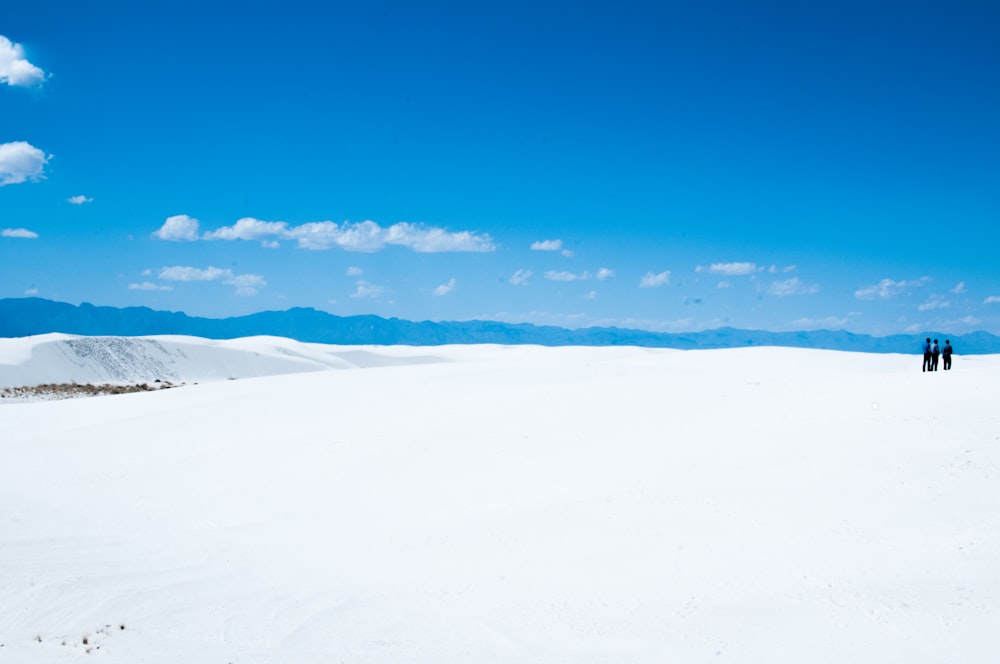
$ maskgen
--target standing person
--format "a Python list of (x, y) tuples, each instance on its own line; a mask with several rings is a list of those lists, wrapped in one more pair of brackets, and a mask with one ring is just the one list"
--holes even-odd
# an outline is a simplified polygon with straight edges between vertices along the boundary
[(927, 337), (925, 341), (922, 345), (923, 355), (923, 362), (922, 371), (926, 372), (931, 369), (931, 362), (932, 358), (931, 353), (931, 339)]
[(933, 344), (931, 348), (932, 362), (932, 371), (937, 371), (940, 352), (940, 348), (938, 344), (938, 340), (934, 338)]
[(950, 340), (946, 339), (945, 344), (942, 350), (943, 362), (943, 370), (950, 370), (952, 363), (952, 357), (953, 349), (950, 343)]

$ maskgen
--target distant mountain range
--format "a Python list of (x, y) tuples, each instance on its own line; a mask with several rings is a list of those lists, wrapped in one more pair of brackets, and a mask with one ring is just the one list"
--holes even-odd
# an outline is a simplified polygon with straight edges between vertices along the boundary
[(701, 349), (759, 346), (781, 346), (882, 353), (916, 353), (923, 337), (950, 338), (958, 354), (1000, 354), (1000, 337), (983, 331), (957, 336), (931, 330), (915, 335), (895, 335), (882, 337), (827, 330), (780, 332), (736, 329), (728, 327), (692, 333), (663, 333), (631, 329), (596, 327), (577, 329), (486, 321), (418, 322), (374, 316), (338, 316), (306, 307), (219, 319), (193, 317), (180, 312), (157, 311), (146, 307), (115, 308), (84, 303), (78, 306), (37, 298), (0, 299), (0, 337), (19, 337), (55, 332), (94, 336), (139, 336), (172, 334), (224, 339), (263, 335), (285, 337), (305, 342), (354, 345), (398, 345), (431, 346), (447, 344), (535, 344), (547, 346), (630, 346)]

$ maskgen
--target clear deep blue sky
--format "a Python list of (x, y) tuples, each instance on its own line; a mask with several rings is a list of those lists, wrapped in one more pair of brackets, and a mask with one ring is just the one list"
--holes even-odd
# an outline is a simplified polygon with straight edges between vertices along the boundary
[(0, 297), (33, 297), (116, 306), (141, 305), (214, 317), (305, 306), (345, 315), (367, 313), (417, 320), (489, 319), (578, 326), (615, 325), (677, 332), (729, 325), (776, 330), (828, 328), (870, 333), (1000, 331), (1000, 2), (281, 2), (34, 2), (4, 6), (0, 30)]

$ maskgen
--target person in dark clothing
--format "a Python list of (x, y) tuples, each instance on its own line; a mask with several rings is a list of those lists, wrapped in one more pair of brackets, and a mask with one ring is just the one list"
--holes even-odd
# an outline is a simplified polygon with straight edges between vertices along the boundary
[(923, 362), (922, 371), (926, 372), (930, 370), (932, 357), (931, 354), (931, 339), (927, 337), (925, 341), (922, 345), (923, 355)]
[(932, 361), (931, 359), (932, 371), (938, 371), (938, 365), (940, 352), (940, 348), (937, 339), (934, 339), (931, 349)]
[(953, 349), (950, 343), (950, 340), (946, 339), (945, 344), (942, 350), (943, 362), (943, 370), (950, 370), (952, 365), (952, 357)]

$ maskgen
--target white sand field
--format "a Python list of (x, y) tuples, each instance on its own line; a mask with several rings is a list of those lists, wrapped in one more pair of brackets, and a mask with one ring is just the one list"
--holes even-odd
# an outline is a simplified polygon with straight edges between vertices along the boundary
[(877, 355), (781, 348), (687, 351), (622, 348), (546, 348), (523, 346), (335, 347), (263, 337), (222, 342), (191, 338), (92, 339), (50, 335), (31, 339), (0, 339), (0, 387), (41, 383), (169, 380), (179, 388), (114, 396), (0, 405), (0, 662), (219, 663), (619, 663), (995, 663), (1000, 653), (1000, 410), (996, 390), (1000, 356), (956, 356), (954, 371), (922, 374), (919, 356)]

